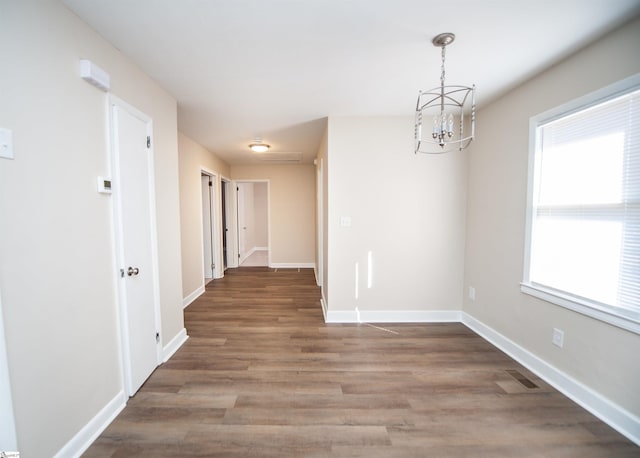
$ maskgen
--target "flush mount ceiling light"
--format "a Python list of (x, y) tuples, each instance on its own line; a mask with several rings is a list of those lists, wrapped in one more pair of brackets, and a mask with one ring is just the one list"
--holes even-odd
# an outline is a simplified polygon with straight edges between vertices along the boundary
[(262, 139), (258, 138), (255, 139), (257, 140), (253, 143), (249, 144), (249, 147), (253, 152), (258, 153), (262, 153), (266, 152), (270, 149), (270, 145), (262, 142)]
[[(474, 138), (475, 130), (475, 85), (470, 86), (463, 86), (445, 85), (445, 48), (454, 41), (455, 37), (454, 33), (442, 33), (433, 38), (432, 43), (435, 47), (441, 47), (441, 67), (440, 86), (428, 91), (420, 91), (417, 102), (415, 117), (415, 153), (439, 154), (466, 148)], [(423, 121), (431, 124), (432, 119), (433, 126), (425, 128)], [(465, 127), (470, 134), (465, 136)]]

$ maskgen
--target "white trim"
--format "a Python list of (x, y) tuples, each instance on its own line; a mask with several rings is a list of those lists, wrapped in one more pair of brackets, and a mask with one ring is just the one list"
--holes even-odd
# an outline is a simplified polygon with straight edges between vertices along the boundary
[(323, 319), (324, 317), (325, 322), (329, 322), (327, 320), (327, 313), (328, 313), (327, 309), (328, 307), (325, 299), (323, 294), (321, 294), (321, 298), (320, 301), (323, 314)]
[(318, 276), (319, 272), (318, 268), (317, 263), (314, 263), (313, 269), (314, 271), (314, 276), (316, 280), (316, 285), (320, 287), (322, 286)]
[(484, 339), (530, 370), (563, 394), (635, 443), (640, 445), (640, 418), (622, 407), (616, 404), (574, 378), (558, 369), (465, 312), (459, 311), (385, 311), (329, 310), (323, 296), (320, 300), (326, 323), (402, 323), (460, 322)]
[(200, 193), (200, 236), (202, 260), (201, 264), (202, 270), (202, 276), (206, 281), (215, 278), (221, 278), (222, 275), (219, 267), (223, 261), (221, 253), (222, 247), (220, 208), (220, 199), (218, 195), (220, 192), (220, 181), (218, 177), (218, 173), (204, 166), (200, 166), (200, 186), (202, 187), (202, 177), (207, 176), (212, 183), (208, 190), (209, 196), (214, 198), (209, 201), (210, 222), (214, 225), (209, 227), (211, 232), (212, 252), (212, 256), (211, 263), (215, 266), (212, 273), (213, 277), (207, 277), (206, 269), (204, 265), (204, 260), (205, 256), (204, 249), (204, 217), (203, 213), (205, 202), (203, 201), (202, 188)]
[(640, 313), (600, 304), (592, 300), (582, 299), (567, 293), (537, 284), (531, 281), (531, 244), (535, 237), (535, 231), (534, 202), (537, 201), (535, 181), (535, 173), (540, 167), (540, 157), (538, 149), (541, 142), (539, 128), (545, 124), (615, 98), (640, 87), (640, 73), (636, 74), (536, 115), (529, 119), (528, 183), (527, 188), (526, 219), (524, 249), (523, 279), (521, 283), (521, 292), (538, 298), (634, 333), (640, 335)]
[(416, 310), (394, 311), (386, 310), (382, 311), (360, 310), (356, 309), (352, 310), (330, 310), (324, 311), (325, 306), (323, 301), (323, 309), (325, 316), (325, 322), (330, 323), (428, 323), (451, 322), (461, 322), (461, 311), (436, 311)]
[(187, 334), (186, 328), (182, 328), (182, 330), (168, 343), (163, 348), (163, 363), (167, 362), (180, 347), (187, 341), (189, 337)]
[[(548, 289), (542, 286), (522, 283), (521, 288), (522, 292), (554, 304), (558, 305), (576, 312), (640, 335), (640, 321), (636, 318), (630, 316), (628, 317), (604, 307), (600, 310), (596, 304), (586, 301), (582, 304), (578, 299), (553, 290)], [(629, 311), (630, 315), (635, 312)], [(620, 312), (625, 312), (621, 309)]]
[(316, 263), (315, 270), (316, 284), (321, 287), (325, 286), (323, 278), (324, 272), (324, 232), (323, 234), (324, 224), (323, 220), (324, 216), (324, 192), (323, 188), (324, 184), (323, 167), (323, 158), (319, 158), (314, 161), (316, 165)]
[(2, 304), (2, 295), (0, 291), (0, 426), (0, 450), (9, 451), (9, 450), (16, 451), (18, 450), (11, 386), (9, 374), (9, 366), (6, 348), (6, 342), (3, 319)]
[(315, 267), (315, 263), (270, 263), (269, 266), (271, 268), (284, 268), (282, 269), (289, 268), (313, 268)]
[(225, 182), (227, 187), (225, 194), (225, 216), (226, 227), (227, 253), (227, 264), (226, 268), (237, 268), (239, 265), (238, 249), (237, 218), (237, 197), (236, 182), (221, 174), (220, 179), (221, 188)]
[[(121, 391), (110, 401), (77, 433), (54, 455), (54, 458), (59, 458), (80, 457), (100, 435), (126, 406), (127, 397), (124, 391)], [(184, 327), (163, 349), (163, 362), (166, 362), (189, 338)]]
[(241, 265), (247, 259), (255, 253), (259, 251), (269, 251), (268, 247), (254, 247), (252, 248), (246, 252), (245, 256), (241, 258), (240, 263)]
[(109, 425), (126, 406), (127, 397), (123, 391), (121, 391), (110, 401), (77, 433), (54, 455), (54, 458), (59, 458), (80, 457)]
[(205, 292), (205, 285), (203, 284), (194, 291), (187, 296), (182, 300), (183, 309), (190, 305), (193, 302)]
[(567, 374), (561, 371), (483, 323), (464, 312), (461, 312), (462, 323), (476, 333), (540, 377), (563, 394), (640, 446), (640, 418), (604, 397)]

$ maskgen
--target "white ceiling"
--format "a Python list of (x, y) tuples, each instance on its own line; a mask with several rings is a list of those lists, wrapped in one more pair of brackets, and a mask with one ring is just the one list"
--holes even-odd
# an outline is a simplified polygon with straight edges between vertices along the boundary
[(477, 102), (479, 107), (640, 12), (640, 0), (344, 0), (62, 0), (67, 6), (137, 64), (177, 99), (179, 130), (231, 164), (256, 162), (247, 145), (260, 135), (273, 151), (302, 152), (306, 163), (315, 157), (325, 126), (327, 116), (398, 115), (413, 116), (418, 89), (429, 89), (440, 84), (440, 50), (431, 45), (431, 39), (440, 32), (455, 32), (457, 40), (447, 48), (446, 74), (448, 83), (477, 86)]

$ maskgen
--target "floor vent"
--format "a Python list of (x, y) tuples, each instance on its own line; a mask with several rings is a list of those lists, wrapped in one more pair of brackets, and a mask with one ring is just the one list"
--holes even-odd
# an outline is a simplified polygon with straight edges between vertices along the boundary
[(539, 388), (538, 387), (535, 383), (530, 380), (525, 376), (518, 371), (516, 370), (507, 370), (505, 371), (525, 387), (529, 389)]

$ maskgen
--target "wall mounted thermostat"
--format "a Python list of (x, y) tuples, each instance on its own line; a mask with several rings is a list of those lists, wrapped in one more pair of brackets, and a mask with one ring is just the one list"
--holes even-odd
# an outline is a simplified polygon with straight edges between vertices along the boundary
[(112, 192), (112, 182), (111, 178), (105, 177), (98, 177), (97, 180), (97, 189), (99, 193), (107, 194), (111, 194)]
[(0, 158), (14, 159), (13, 147), (12, 132), (10, 129), (0, 128)]

